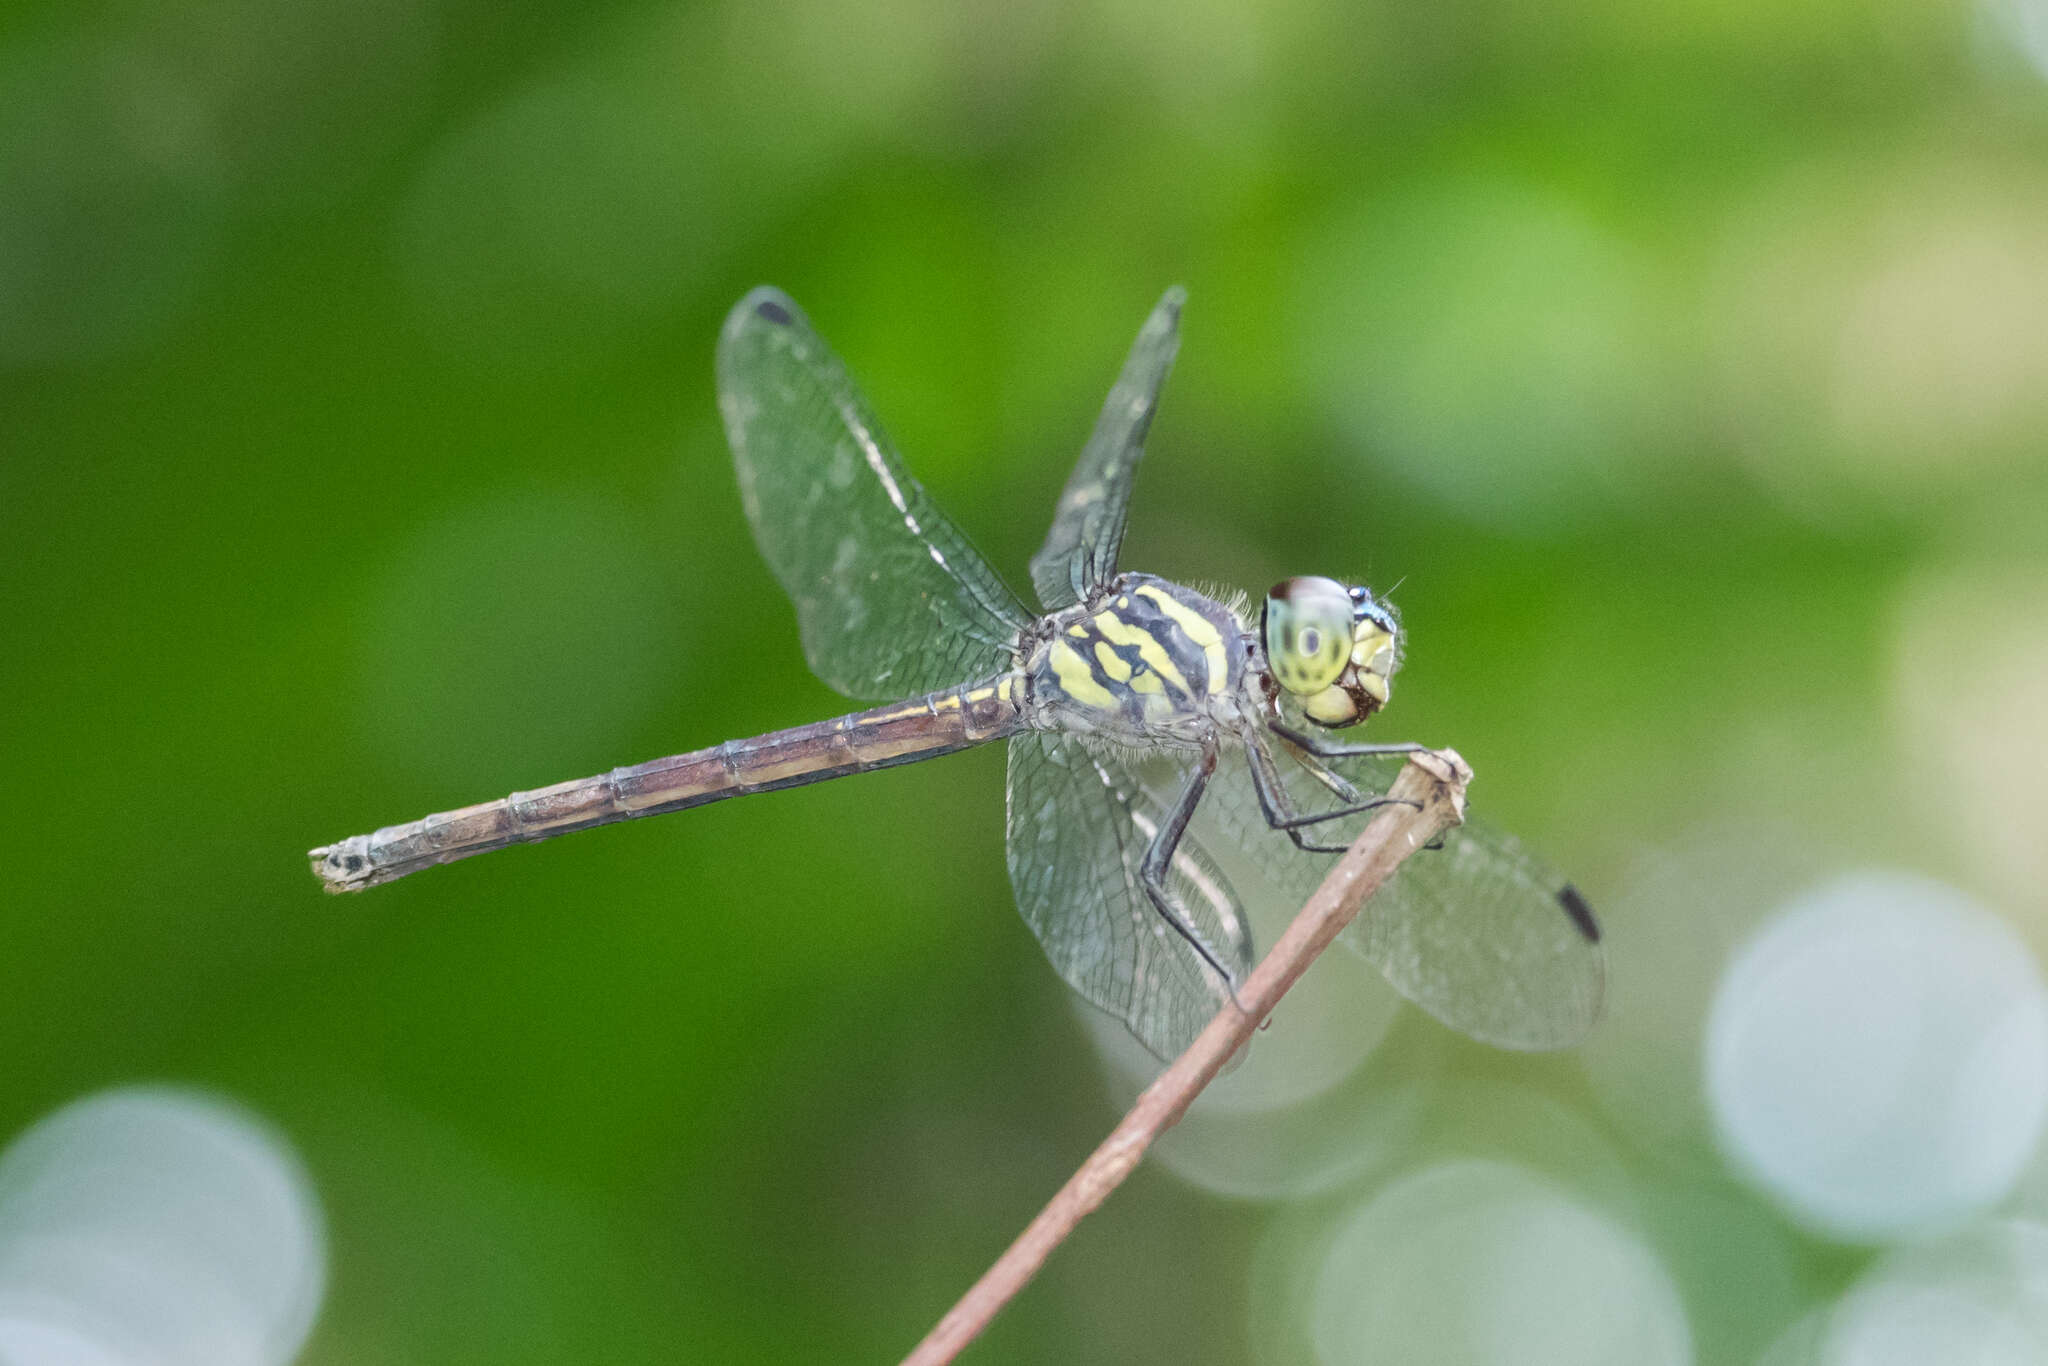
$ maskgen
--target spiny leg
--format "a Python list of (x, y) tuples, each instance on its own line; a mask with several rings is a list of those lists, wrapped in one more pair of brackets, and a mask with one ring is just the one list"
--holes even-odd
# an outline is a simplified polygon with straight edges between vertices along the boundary
[(1394, 800), (1383, 796), (1360, 800), (1354, 791), (1352, 802), (1329, 810), (1305, 813), (1298, 811), (1286, 791), (1273, 758), (1255, 732), (1245, 735), (1245, 747), (1262, 813), (1268, 825), (1287, 834), (1297, 847), (1309, 852), (1343, 853), (1350, 844), (1326, 844), (1312, 840), (1302, 833), (1304, 829), (1392, 804)]
[(1212, 741), (1203, 746), (1196, 768), (1190, 775), (1166, 821), (1157, 829), (1140, 867), (1140, 882), (1157, 911), (1170, 927), (1184, 939), (1223, 982), (1235, 1004), (1235, 974), (1221, 962), (1203, 940), (1173, 891), (1164, 879), (1217, 762), (1217, 749)]

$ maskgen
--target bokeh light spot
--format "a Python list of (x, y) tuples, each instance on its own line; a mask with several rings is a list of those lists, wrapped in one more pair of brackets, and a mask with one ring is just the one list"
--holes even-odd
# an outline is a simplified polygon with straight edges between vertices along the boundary
[(12, 1366), (281, 1366), (296, 1356), (323, 1298), (326, 1257), (321, 1217), (311, 1183), (284, 1139), (219, 1100), (171, 1090), (139, 1089), (104, 1093), (72, 1104), (37, 1123), (0, 1156), (0, 1360)]
[(1329, 1244), (1310, 1302), (1311, 1342), (1323, 1364), (1403, 1362), (1404, 1366), (1677, 1366), (1692, 1361), (1690, 1334), (1678, 1295), (1659, 1260), (1633, 1233), (1513, 1165), (1464, 1160), (1428, 1168), (1387, 1188), (1349, 1217)]
[(1823, 1233), (1852, 1240), (1900, 1236), (1986, 1208), (2010, 1190), (2037, 1144), (2048, 1107), (2048, 998), (2029, 952), (2006, 925), (1957, 891), (1903, 874), (1858, 874), (1827, 884), (1794, 902), (1734, 957), (1713, 1003), (1706, 1039), (1706, 1084), (1722, 1142), (1739, 1165), (1798, 1219)]
[(1971, 1366), (2030, 1366), (2048, 1359), (2048, 1228), (2010, 1219), (1978, 1225), (1941, 1239), (1902, 1248), (1873, 1266), (1809, 1333), (1814, 1346), (1807, 1357), (1791, 1366), (1920, 1366), (1924, 1363), (1967, 1363)]
[(2018, 54), (2036, 78), (2048, 79), (2048, 4), (2040, 0), (1980, 0), (1978, 8), (1980, 20), (1987, 34)]

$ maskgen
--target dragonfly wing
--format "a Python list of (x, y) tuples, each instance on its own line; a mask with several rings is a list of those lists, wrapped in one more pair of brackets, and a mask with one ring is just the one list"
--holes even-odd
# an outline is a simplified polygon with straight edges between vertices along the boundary
[(796, 606), (806, 658), (816, 675), (841, 693), (858, 698), (910, 697), (1010, 668), (1013, 641), (1032, 616), (906, 470), (843, 366), (787, 295), (765, 287), (751, 292), (731, 312), (721, 332), (717, 362), (721, 406), (734, 456), (744, 506), (760, 550)]
[(1034, 587), (1047, 612), (1074, 604), (1113, 576), (1124, 528), (1130, 490), (1161, 390), (1179, 346), (1178, 324), (1185, 293), (1177, 286), (1166, 292), (1143, 326), (1099, 416), (1097, 424), (1062, 493), (1054, 523), (1030, 566)]
[[(1604, 957), (1590, 909), (1566, 881), (1507, 833), (1476, 819), (1448, 832), (1439, 848), (1419, 850), (1408, 859), (1340, 937), (1380, 969), (1402, 994), (1454, 1029), (1498, 1047), (1533, 1050), (1567, 1047), (1587, 1035), (1601, 1012), (1605, 979)], [(1304, 852), (1264, 820), (1248, 767), (1236, 755), (1217, 771), (1208, 799), (1221, 826), (1274, 883), (1300, 901), (1313, 892), (1337, 856)], [(1363, 793), (1385, 792), (1401, 766), (1400, 756), (1362, 756), (1324, 762)], [(1299, 764), (1277, 753), (1289, 793), (1300, 810), (1330, 809), (1337, 799)], [(1318, 843), (1350, 842), (1371, 817), (1364, 813), (1313, 827)]]
[[(1019, 909), (1059, 974), (1088, 1001), (1124, 1022), (1144, 1046), (1164, 1060), (1179, 1056), (1228, 997), (1222, 983), (1156, 911), (1140, 881), (1140, 868), (1153, 835), (1172, 804), (1147, 790), (1168, 783), (1158, 774), (1148, 784), (1117, 755), (1063, 735), (1029, 731), (1011, 740), (1008, 785), (1008, 864)], [(1180, 844), (1167, 879), (1208, 947), (1240, 977), (1251, 968), (1251, 942), (1237, 894), (1192, 834)]]

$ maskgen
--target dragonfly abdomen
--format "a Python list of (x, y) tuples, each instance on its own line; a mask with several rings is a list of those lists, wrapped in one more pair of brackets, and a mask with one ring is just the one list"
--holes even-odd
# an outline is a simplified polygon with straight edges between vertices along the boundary
[[(1014, 678), (1007, 676), (797, 728), (729, 742), (703, 753), (717, 755), (730, 787), (712, 796), (774, 790), (938, 756), (1013, 733), (1019, 715)], [(635, 774), (638, 770), (625, 768), (616, 774)]]
[(388, 827), (310, 851), (311, 866), (330, 892), (357, 891), (439, 864), (600, 825), (697, 806), (751, 792), (770, 791), (947, 754), (1014, 733), (1020, 726), (1015, 677), (1009, 675), (853, 714), (621, 768)]

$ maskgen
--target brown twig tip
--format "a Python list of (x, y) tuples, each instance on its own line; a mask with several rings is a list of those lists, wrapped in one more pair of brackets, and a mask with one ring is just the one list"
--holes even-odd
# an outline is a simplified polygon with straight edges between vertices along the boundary
[(1287, 990), (1406, 858), (1464, 819), (1465, 790), (1473, 772), (1453, 750), (1413, 753), (1387, 794), (1397, 801), (1383, 808), (1341, 858), (1237, 993), (1237, 1004), (1224, 1004), (1191, 1046), (1142, 1093), (1118, 1125), (1019, 1236), (904, 1360), (904, 1366), (939, 1366), (952, 1361), (1025, 1285), (1060, 1242), (1134, 1170), (1153, 1141), (1181, 1118), (1198, 1095), (1263, 1022)]

